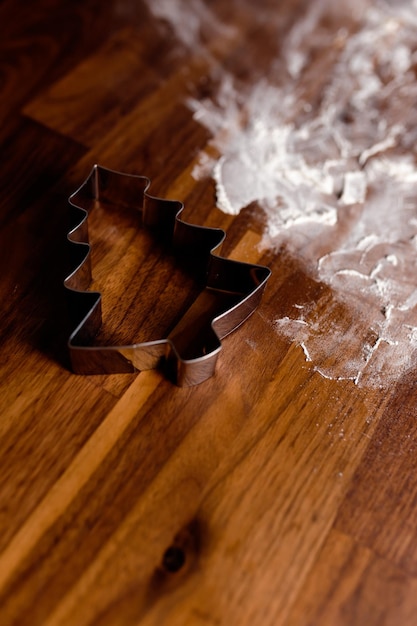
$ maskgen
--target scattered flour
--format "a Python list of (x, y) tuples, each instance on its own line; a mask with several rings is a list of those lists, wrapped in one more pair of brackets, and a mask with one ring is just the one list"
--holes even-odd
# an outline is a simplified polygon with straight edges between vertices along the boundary
[[(247, 89), (224, 70), (216, 98), (188, 101), (196, 120), (212, 132), (211, 145), (221, 156), (215, 160), (204, 153), (193, 174), (197, 178), (210, 175), (215, 179), (218, 209), (234, 215), (255, 201), (264, 211), (266, 223), (263, 246), (276, 247), (284, 243), (308, 265), (315, 279), (331, 287), (338, 303), (350, 311), (349, 322), (339, 320), (331, 306), (293, 304), (291, 314), (276, 320), (276, 330), (299, 343), (307, 360), (324, 376), (334, 379), (351, 379), (357, 384), (388, 384), (417, 364), (417, 171), (414, 148), (417, 138), (417, 83), (414, 69), (417, 64), (417, 1), (357, 0), (351, 4), (351, 28), (324, 31), (322, 16), (344, 10), (325, 0), (310, 3), (303, 19), (296, 23), (281, 47), (287, 75), (275, 75), (283, 59), (273, 61), (270, 75)], [(305, 96), (312, 51), (334, 58), (319, 104), (312, 104)], [(201, 0), (192, 0), (191, 11), (195, 19), (187, 35), (188, 46), (197, 44), (200, 20), (216, 18), (205, 15)], [(178, 37), (186, 37), (179, 25), (180, 13), (172, 14), (169, 1), (157, 0), (152, 5), (154, 13), (177, 24)]]
[(217, 33), (227, 37), (233, 34), (234, 29), (218, 20), (207, 4), (202, 0), (148, 0), (147, 4), (152, 14), (158, 19), (168, 24), (172, 29), (175, 35), (187, 48), (194, 49), (199, 49), (202, 45), (202, 32), (203, 28), (210, 33)]

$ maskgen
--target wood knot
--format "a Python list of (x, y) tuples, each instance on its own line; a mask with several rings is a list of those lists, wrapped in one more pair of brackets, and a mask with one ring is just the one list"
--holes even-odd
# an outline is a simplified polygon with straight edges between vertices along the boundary
[(178, 532), (175, 536), (170, 546), (165, 551), (162, 557), (160, 569), (164, 572), (171, 574), (175, 574), (183, 570), (189, 570), (196, 561), (201, 543), (201, 525), (198, 520), (194, 519)]

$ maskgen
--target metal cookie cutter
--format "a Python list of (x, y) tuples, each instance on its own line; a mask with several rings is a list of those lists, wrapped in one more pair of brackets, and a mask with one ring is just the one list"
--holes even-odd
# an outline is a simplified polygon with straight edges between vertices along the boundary
[[(184, 207), (181, 202), (156, 198), (147, 193), (150, 183), (149, 178), (117, 172), (95, 165), (85, 182), (69, 199), (71, 210), (71, 228), (69, 232), (71, 273), (63, 281), (68, 294), (70, 319), (73, 329), (68, 344), (73, 372), (80, 374), (103, 374), (132, 372), (154, 368), (163, 365), (179, 386), (195, 385), (212, 376), (223, 338), (245, 321), (256, 309), (271, 272), (267, 267), (235, 261), (219, 256), (220, 247), (225, 237), (224, 230), (199, 226), (185, 222), (180, 217)], [(181, 320), (164, 339), (128, 345), (93, 345), (102, 322), (100, 293), (88, 290), (92, 277), (90, 247), (88, 233), (88, 214), (95, 201), (133, 208), (139, 213), (142, 227), (150, 230), (157, 239), (168, 242), (176, 257), (204, 282), (204, 288)], [(212, 302), (214, 297), (219, 301), (214, 318), (208, 316), (205, 302)]]

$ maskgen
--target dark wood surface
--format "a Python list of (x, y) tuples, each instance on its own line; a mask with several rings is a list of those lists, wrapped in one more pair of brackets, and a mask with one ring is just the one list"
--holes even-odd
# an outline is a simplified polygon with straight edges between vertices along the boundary
[[(203, 48), (191, 51), (181, 44), (167, 24), (156, 21), (140, 0), (83, 1), (0, 1), (0, 131), (2, 161), (0, 207), (1, 308), (0, 425), (0, 626), (196, 625), (329, 626), (414, 626), (417, 622), (417, 419), (415, 378), (411, 373), (386, 389), (358, 387), (350, 381), (324, 380), (305, 359), (301, 348), (278, 335), (272, 323), (303, 296), (331, 309), (332, 290), (312, 279), (298, 260), (285, 251), (258, 251), (263, 227), (261, 212), (253, 209), (233, 218), (216, 209), (212, 180), (195, 181), (190, 172), (211, 135), (194, 119), (186, 99), (210, 94), (213, 65), (230, 67), (246, 81), (257, 80), (272, 55), (279, 55), (279, 38), (301, 15), (305, 2), (277, 2), (278, 28), (270, 38), (267, 23), (260, 29), (250, 2), (209, 2), (217, 17), (235, 28), (231, 37), (218, 38), (208, 23)], [(113, 169), (150, 176), (154, 194), (184, 201), (187, 221), (224, 228), (228, 234), (222, 253), (241, 260), (267, 264), (274, 271), (261, 306), (244, 326), (224, 340), (215, 377), (194, 388), (177, 388), (156, 371), (124, 375), (82, 377), (70, 373), (66, 351), (66, 306), (62, 284), (66, 266), (67, 196), (79, 186), (96, 162)], [(128, 216), (91, 215), (96, 284), (104, 293), (106, 319), (104, 337), (124, 339), (137, 331), (138, 319), (157, 333), (166, 322), (158, 315), (175, 315), (190, 287), (156, 251), (151, 256)], [(155, 268), (148, 290), (135, 277), (142, 266)], [(317, 83), (310, 88), (318, 89), (325, 64), (318, 59)], [(144, 247), (140, 256), (133, 254), (131, 244), (138, 239)], [(349, 325), (350, 311), (339, 307), (338, 313)]]

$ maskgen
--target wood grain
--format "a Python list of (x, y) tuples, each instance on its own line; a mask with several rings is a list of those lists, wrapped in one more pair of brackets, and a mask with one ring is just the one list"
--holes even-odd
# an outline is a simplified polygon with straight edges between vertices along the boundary
[[(274, 321), (302, 302), (314, 302), (322, 313), (323, 333), (335, 320), (348, 331), (354, 323), (354, 311), (336, 301), (330, 288), (314, 280), (300, 257), (286, 249), (261, 250), (262, 214), (252, 205), (235, 218), (216, 210), (212, 181), (193, 179), (192, 170), (211, 135), (194, 119), (186, 99), (215, 93), (217, 72), (230, 69), (246, 85), (259, 79), (272, 58), (280, 58), (282, 35), (305, 14), (306, 1), (278, 2), (274, 24), (262, 22), (262, 10), (272, 3), (207, 1), (204, 5), (224, 28), (219, 30), (208, 18), (199, 35), (199, 45), (187, 46), (167, 23), (154, 18), (147, 3), (135, 0), (113, 0), (107, 3), (39, 0), (34, 4), (4, 0), (0, 4), (1, 141), (3, 158), (0, 204), (1, 307), (0, 312), (0, 626), (42, 626), (220, 625), (307, 626), (415, 625), (417, 617), (416, 383), (412, 373), (387, 389), (356, 387), (352, 381), (325, 380), (304, 357), (301, 347), (277, 334)], [(194, 388), (177, 389), (156, 370), (135, 375), (80, 377), (70, 373), (65, 345), (68, 329), (62, 281), (66, 271), (67, 196), (85, 179), (94, 163), (151, 177), (153, 193), (185, 201), (185, 220), (227, 229), (223, 253), (235, 259), (269, 265), (274, 272), (260, 307), (245, 325), (224, 340), (215, 377)], [(166, 331), (194, 298), (196, 286), (134, 223), (132, 216), (97, 207), (91, 216), (95, 284), (103, 291), (106, 320), (98, 341), (133, 340)], [(304, 86), (313, 104), (317, 102), (333, 57), (315, 55)]]

